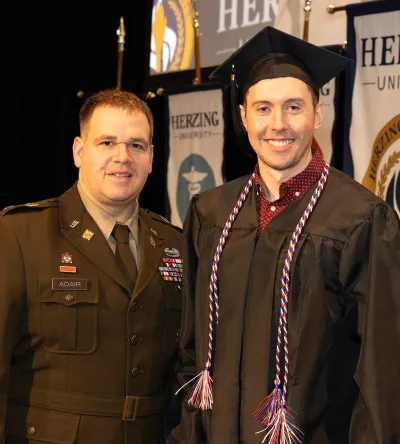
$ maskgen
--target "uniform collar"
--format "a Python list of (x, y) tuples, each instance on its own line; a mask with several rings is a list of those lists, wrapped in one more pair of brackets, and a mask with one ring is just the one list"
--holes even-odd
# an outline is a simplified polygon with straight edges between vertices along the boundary
[[(107, 239), (110, 239), (112, 232), (114, 227), (117, 222), (116, 219), (99, 206), (87, 195), (78, 181), (77, 185), (77, 189), (81, 199), (87, 211), (91, 216), (96, 223), (103, 234)], [(138, 241), (138, 235), (139, 231), (138, 226), (138, 204), (137, 199), (132, 209), (132, 215), (125, 224), (130, 230), (135, 240)]]

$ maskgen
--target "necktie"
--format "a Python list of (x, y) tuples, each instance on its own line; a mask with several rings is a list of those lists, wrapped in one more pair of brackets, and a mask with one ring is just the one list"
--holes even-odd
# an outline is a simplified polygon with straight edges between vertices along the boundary
[(130, 290), (132, 291), (136, 282), (138, 274), (136, 262), (131, 250), (129, 246), (129, 233), (130, 231), (127, 225), (120, 224), (116, 223), (113, 230), (113, 235), (117, 243), (116, 256), (117, 260), (121, 263), (121, 267), (124, 274), (128, 281)]

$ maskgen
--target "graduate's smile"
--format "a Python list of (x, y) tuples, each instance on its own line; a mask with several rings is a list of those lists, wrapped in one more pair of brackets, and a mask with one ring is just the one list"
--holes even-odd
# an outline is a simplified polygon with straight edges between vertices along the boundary
[(295, 139), (291, 138), (287, 138), (289, 139), (266, 139), (266, 142), (276, 148), (285, 148), (292, 144), (293, 143)]
[(242, 123), (247, 131), (249, 141), (258, 158), (261, 174), (268, 169), (279, 172), (280, 177), (288, 178), (305, 168), (311, 159), (311, 145), (314, 130), (320, 126), (323, 115), (321, 105), (314, 105), (312, 95), (307, 84), (297, 78), (283, 77), (284, 78), (264, 79), (259, 81), (250, 87), (247, 92), (245, 106), (241, 106)]

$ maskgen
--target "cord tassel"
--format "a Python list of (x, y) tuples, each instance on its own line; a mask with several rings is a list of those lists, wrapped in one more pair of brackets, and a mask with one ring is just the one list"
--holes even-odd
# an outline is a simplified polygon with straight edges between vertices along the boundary
[(199, 409), (204, 410), (212, 410), (213, 398), (212, 390), (213, 384), (213, 380), (210, 373), (210, 369), (207, 367), (196, 377), (198, 378), (196, 382), (192, 387), (188, 393), (186, 397), (187, 404)]
[(253, 417), (257, 420), (259, 420), (262, 424), (266, 425), (276, 414), (278, 410), (279, 404), (281, 401), (281, 391), (276, 386), (272, 393), (264, 399), (259, 405), (255, 412), (253, 413)]
[(262, 443), (273, 444), (299, 444), (303, 441), (304, 435), (303, 431), (295, 424), (293, 417), (287, 410), (286, 406), (280, 403), (275, 414), (265, 429), (255, 433), (261, 433), (266, 432)]

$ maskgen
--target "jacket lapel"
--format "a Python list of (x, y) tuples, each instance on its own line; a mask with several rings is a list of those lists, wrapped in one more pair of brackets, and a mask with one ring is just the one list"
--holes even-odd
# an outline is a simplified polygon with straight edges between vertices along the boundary
[(113, 253), (103, 234), (85, 208), (81, 201), (76, 184), (60, 197), (60, 216), (61, 230), (68, 240), (90, 261), (129, 292), (129, 287), (121, 271), (118, 266)]
[(139, 217), (141, 246), (141, 255), (138, 279), (132, 294), (132, 300), (136, 298), (147, 285), (156, 272), (162, 256), (165, 246), (165, 239), (162, 238), (154, 234), (150, 229), (151, 223), (151, 219), (146, 215), (145, 211), (139, 208)]

